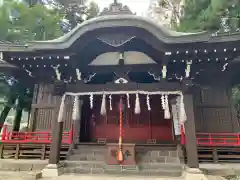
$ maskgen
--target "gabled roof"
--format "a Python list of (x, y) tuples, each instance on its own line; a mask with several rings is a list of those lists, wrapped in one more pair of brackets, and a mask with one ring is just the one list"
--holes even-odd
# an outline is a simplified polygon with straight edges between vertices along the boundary
[(0, 51), (26, 51), (28, 52), (40, 50), (51, 50), (64, 49), (68, 48), (76, 41), (84, 35), (90, 32), (94, 31), (98, 31), (99, 29), (116, 28), (124, 27), (137, 28), (142, 29), (149, 33), (153, 35), (160, 41), (166, 44), (196, 43), (199, 42), (210, 43), (230, 41), (240, 41), (240, 32), (228, 33), (224, 33), (220, 35), (215, 33), (209, 32), (189, 33), (177, 32), (169, 29), (169, 28), (162, 26), (148, 18), (140, 17), (132, 13), (129, 7), (123, 5), (116, 0), (107, 7), (96, 17), (86, 21), (80, 24), (71, 31), (63, 36), (53, 40), (43, 41), (38, 41), (30, 42), (26, 44), (15, 44), (8, 42), (0, 42)]
[(74, 28), (73, 30), (61, 37), (53, 40), (29, 42), (29, 43), (24, 45), (16, 44), (5, 43), (4, 45), (0, 43), (0, 48), (3, 51), (28, 51), (58, 49), (64, 49), (68, 48), (79, 38), (83, 35), (89, 32), (104, 28), (130, 27), (144, 29), (152, 34), (158, 39), (164, 43), (170, 44), (187, 43), (204, 42), (208, 43), (215, 42), (236, 41), (240, 41), (240, 33), (238, 32), (230, 34), (226, 34), (219, 36), (214, 36), (213, 33), (208, 32), (192, 33), (185, 33), (177, 32), (170, 30), (165, 27), (159, 25), (149, 19), (148, 19), (134, 15), (111, 15), (109, 16), (100, 16), (86, 21)]

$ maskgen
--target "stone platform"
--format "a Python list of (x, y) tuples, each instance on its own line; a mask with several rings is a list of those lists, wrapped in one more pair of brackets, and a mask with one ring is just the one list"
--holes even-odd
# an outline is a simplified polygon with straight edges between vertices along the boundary
[(24, 160), (6, 159), (1, 159), (0, 162), (0, 171), (41, 171), (48, 163), (48, 161), (46, 160)]

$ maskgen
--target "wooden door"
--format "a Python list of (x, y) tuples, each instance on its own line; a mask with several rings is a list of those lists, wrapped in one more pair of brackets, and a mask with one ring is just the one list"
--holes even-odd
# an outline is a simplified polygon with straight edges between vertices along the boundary
[[(128, 103), (126, 98), (123, 99), (123, 142), (145, 142), (149, 139), (155, 139), (160, 141), (163, 140), (173, 140), (172, 127), (172, 120), (164, 119), (164, 114), (161, 108), (161, 101), (160, 97), (153, 96), (150, 101), (151, 107), (151, 111), (148, 110), (146, 100), (146, 96), (142, 95), (140, 97), (140, 103), (141, 113), (137, 116), (134, 112), (135, 106), (135, 96), (131, 96), (129, 101), (130, 105), (129, 109), (127, 105)], [(109, 101), (107, 101), (107, 116), (100, 116), (101, 103), (101, 99), (99, 99), (93, 114), (97, 114), (96, 119), (96, 125), (93, 132), (92, 136), (97, 139), (105, 138), (109, 141), (118, 141), (119, 135), (119, 101), (120, 96), (112, 96), (112, 110), (109, 109)]]

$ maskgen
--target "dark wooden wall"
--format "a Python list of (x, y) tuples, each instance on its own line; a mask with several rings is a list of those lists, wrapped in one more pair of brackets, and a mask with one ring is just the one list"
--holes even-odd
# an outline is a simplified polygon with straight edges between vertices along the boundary
[(210, 132), (214, 133), (233, 132), (239, 132), (240, 130), (239, 124), (237, 118), (235, 109), (232, 104), (232, 92), (231, 87), (227, 87), (224, 85), (211, 85), (201, 89), (199, 88), (195, 89), (194, 92), (194, 98), (195, 110), (196, 118), (195, 116), (196, 124), (196, 131), (199, 132)]
[[(54, 120), (58, 119), (57, 118), (59, 106), (61, 101), (61, 97), (59, 96), (53, 96), (53, 85), (49, 84), (36, 84), (35, 86), (32, 104), (31, 115), (30, 127), (34, 132), (34, 130), (39, 131), (51, 130), (52, 125)], [(72, 97), (68, 96), (67, 97), (65, 102), (64, 125), (64, 130), (68, 130), (71, 128), (72, 120), (71, 116), (72, 114), (72, 107), (73, 103), (72, 101)]]

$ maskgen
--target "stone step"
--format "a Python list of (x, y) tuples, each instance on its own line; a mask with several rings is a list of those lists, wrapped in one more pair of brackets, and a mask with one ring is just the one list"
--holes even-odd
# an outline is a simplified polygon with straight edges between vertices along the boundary
[(104, 168), (105, 164), (104, 161), (65, 161), (65, 167), (79, 167), (94, 168)]
[(169, 169), (171, 170), (182, 171), (183, 167), (181, 164), (172, 164), (156, 163), (142, 163), (138, 165), (140, 170), (146, 170), (150, 169), (149, 170), (153, 169), (158, 170), (169, 170)]
[(100, 154), (96, 155), (92, 154), (72, 154), (74, 155), (70, 155), (67, 159), (73, 161), (99, 161), (104, 160), (105, 157), (104, 154)]
[(133, 175), (154, 176), (164, 176), (177, 177), (181, 176), (182, 172), (182, 167), (172, 165), (172, 166), (169, 165), (165, 167), (164, 164), (156, 165), (157, 164), (150, 166), (144, 165), (137, 167), (139, 166), (127, 166), (109, 165), (105, 165), (103, 161), (80, 161), (76, 162), (68, 161), (70, 162), (66, 162), (66, 164), (64, 172), (67, 174), (100, 174), (121, 175)]
[(95, 150), (92, 150), (90, 149), (86, 151), (81, 151), (83, 150), (74, 149), (76, 150), (72, 150), (72, 154), (105, 154), (105, 150), (103, 151), (97, 150), (99, 151)]
[(105, 153), (105, 148), (94, 148), (88, 147), (90, 148), (83, 148), (79, 147), (77, 148), (72, 150), (72, 152), (77, 154), (78, 153), (93, 153), (91, 152), (98, 153)]
[(139, 171), (131, 169), (117, 170), (111, 170), (103, 168), (95, 168), (77, 167), (67, 167), (69, 168), (65, 168), (64, 173), (67, 174), (99, 174), (118, 175), (134, 175), (151, 176), (155, 176), (174, 177), (179, 177), (182, 175), (182, 171), (164, 170), (141, 170)]

